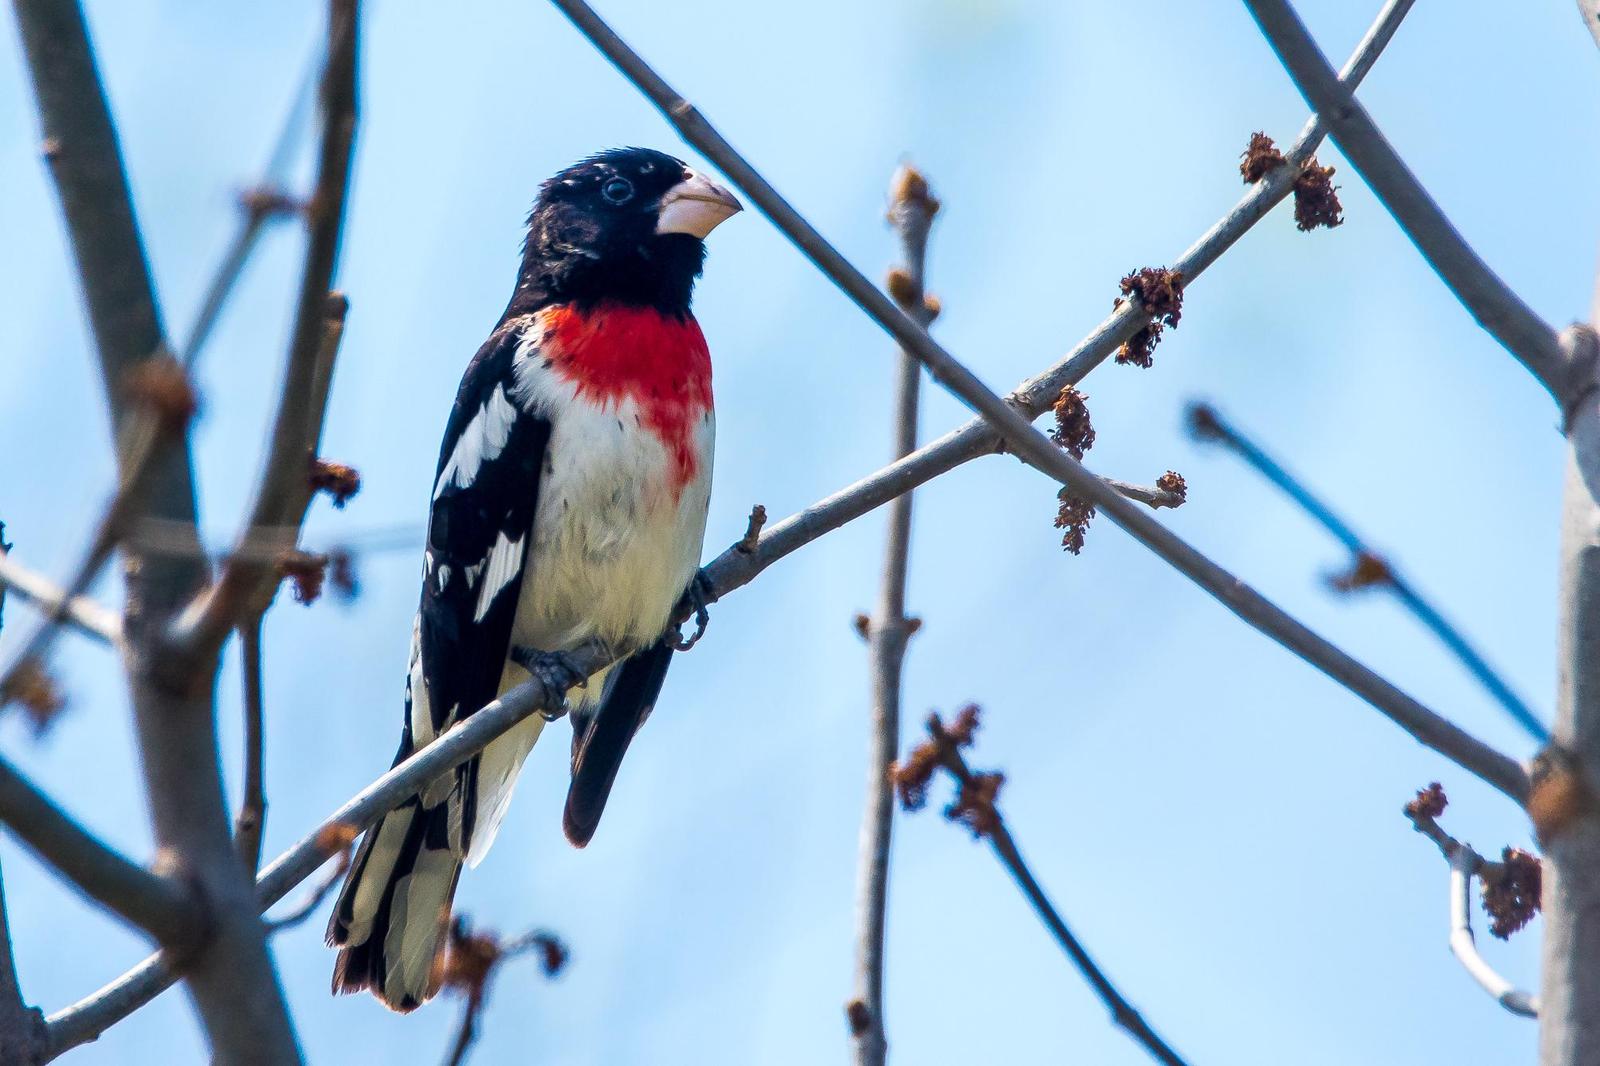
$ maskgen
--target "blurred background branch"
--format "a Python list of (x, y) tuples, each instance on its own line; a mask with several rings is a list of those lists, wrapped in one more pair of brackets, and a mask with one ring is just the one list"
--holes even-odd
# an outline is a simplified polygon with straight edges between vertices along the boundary
[(1330, 576), (1329, 583), (1336, 591), (1349, 592), (1368, 587), (1386, 589), (1444, 644), (1525, 732), (1540, 743), (1549, 740), (1549, 732), (1531, 708), (1514, 693), (1509, 684), (1488, 663), (1457, 628), (1447, 621), (1395, 566), (1392, 561), (1369, 544), (1302, 483), (1208, 403), (1190, 403), (1187, 420), (1196, 439), (1224, 447), (1281, 490), (1346, 547), (1352, 555), (1348, 571)]

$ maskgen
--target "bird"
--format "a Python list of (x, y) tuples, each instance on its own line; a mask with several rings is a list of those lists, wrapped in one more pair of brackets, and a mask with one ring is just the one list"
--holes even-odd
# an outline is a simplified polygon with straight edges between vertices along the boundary
[[(592, 840), (629, 742), (656, 704), (678, 637), (668, 624), (680, 598), (695, 598), (709, 502), (715, 428), (709, 351), (690, 302), (704, 264), (706, 235), (743, 208), (727, 189), (670, 154), (644, 148), (618, 148), (588, 157), (543, 182), (529, 216), (516, 288), (500, 320), (465, 369), (444, 433), (431, 492), (420, 602), (412, 629), (398, 764), (504, 692), (535, 675), (565, 695), (572, 727), (571, 778), (563, 815), (564, 834), (578, 848)], [(363, 836), (329, 922), (327, 942), (338, 950), (332, 981), (335, 994), (369, 990), (391, 1010), (412, 1011), (437, 993), (443, 970), (436, 963), (462, 866), (477, 866), (496, 836), (524, 761), (547, 721), (534, 714), (386, 814)], [(617, 656), (612, 667), (585, 678), (565, 654), (593, 639)]]

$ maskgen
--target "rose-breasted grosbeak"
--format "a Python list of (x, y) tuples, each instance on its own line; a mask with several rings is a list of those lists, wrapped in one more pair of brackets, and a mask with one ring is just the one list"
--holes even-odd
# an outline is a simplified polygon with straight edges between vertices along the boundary
[[(734, 196), (670, 155), (631, 147), (595, 155), (545, 182), (531, 214), (517, 288), (502, 319), (465, 371), (445, 433), (433, 489), (420, 607), (414, 624), (399, 762), (502, 693), (588, 639), (599, 638), (624, 658), (568, 695), (575, 738), (563, 829), (579, 847), (592, 838), (628, 742), (654, 706), (674, 647), (665, 633), (671, 610), (697, 575), (709, 498), (714, 430), (710, 362), (705, 340), (690, 310), (691, 290), (703, 267), (705, 235), (741, 208)], [(477, 865), (494, 839), (522, 764), (545, 723), (535, 714), (390, 813), (365, 835), (330, 922), (328, 940), (340, 948), (332, 980), (336, 993), (369, 989), (391, 1009), (413, 1010), (438, 990), (435, 959), (463, 863)]]

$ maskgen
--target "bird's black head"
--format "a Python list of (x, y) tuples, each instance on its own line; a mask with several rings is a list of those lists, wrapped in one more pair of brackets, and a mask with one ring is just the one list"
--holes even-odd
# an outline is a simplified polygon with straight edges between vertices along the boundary
[(518, 288), (508, 313), (526, 313), (552, 303), (592, 304), (610, 302), (656, 307), (665, 314), (687, 315), (694, 280), (701, 272), (705, 252), (703, 237), (742, 206), (724, 189), (668, 154), (641, 148), (622, 148), (600, 153), (568, 168), (544, 183), (530, 216)]

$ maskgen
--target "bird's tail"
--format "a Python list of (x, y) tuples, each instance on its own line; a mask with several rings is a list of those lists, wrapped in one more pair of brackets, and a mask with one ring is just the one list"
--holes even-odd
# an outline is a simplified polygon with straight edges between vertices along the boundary
[(352, 993), (368, 989), (391, 1009), (403, 1012), (415, 1009), (438, 992), (441, 973), (434, 962), (445, 930), (462, 863), (449, 841), (449, 801), (428, 808), (418, 796), (385, 815), (366, 835), (358, 851), (331, 918), (327, 934), (328, 943), (339, 948), (332, 981), (334, 993)]

